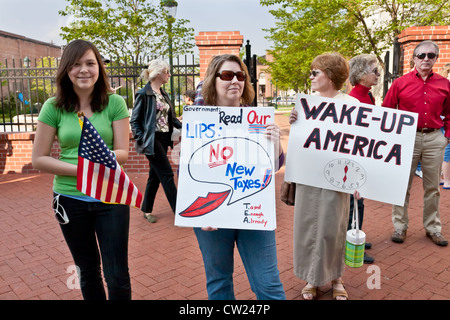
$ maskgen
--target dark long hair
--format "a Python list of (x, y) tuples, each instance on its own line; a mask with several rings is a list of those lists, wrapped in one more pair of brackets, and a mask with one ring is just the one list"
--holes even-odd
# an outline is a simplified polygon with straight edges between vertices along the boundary
[(73, 85), (68, 74), (71, 69), (74, 65), (88, 50), (92, 50), (96, 57), (97, 63), (99, 67), (99, 76), (91, 96), (91, 107), (93, 112), (100, 112), (107, 106), (111, 90), (101, 56), (96, 47), (91, 42), (83, 40), (74, 40), (67, 45), (63, 52), (60, 65), (57, 72), (56, 79), (57, 90), (55, 95), (56, 99), (56, 107), (71, 112), (75, 112), (79, 110), (79, 99), (73, 88)]

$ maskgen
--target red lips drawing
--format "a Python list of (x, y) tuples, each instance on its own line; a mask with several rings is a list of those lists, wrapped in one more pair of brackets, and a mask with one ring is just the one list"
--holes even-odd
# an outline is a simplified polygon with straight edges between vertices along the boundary
[(231, 191), (232, 190), (228, 190), (223, 192), (209, 192), (206, 197), (199, 197), (187, 208), (183, 211), (178, 214), (184, 217), (196, 217), (204, 215), (214, 210), (220, 206), (224, 202)]

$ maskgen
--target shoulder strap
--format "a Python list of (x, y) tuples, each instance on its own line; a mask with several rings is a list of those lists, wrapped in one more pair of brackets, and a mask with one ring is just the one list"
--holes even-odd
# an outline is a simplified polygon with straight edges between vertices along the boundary
[(371, 92), (369, 90), (368, 94), (373, 104), (375, 104), (375, 100)]

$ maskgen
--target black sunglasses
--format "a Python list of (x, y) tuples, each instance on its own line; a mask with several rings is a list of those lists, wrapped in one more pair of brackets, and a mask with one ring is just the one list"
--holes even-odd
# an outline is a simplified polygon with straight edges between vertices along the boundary
[(416, 56), (417, 58), (422, 60), (423, 59), (424, 59), (427, 55), (429, 59), (433, 59), (438, 55), (434, 53), (420, 53), (422, 54), (417, 54)]
[(319, 75), (320, 73), (320, 71), (319, 71), (314, 70), (310, 71), (310, 78), (311, 76), (315, 77)]
[(246, 78), (244, 71), (241, 71), (235, 72), (227, 70), (224, 70), (219, 73), (216, 74), (216, 77), (218, 77), (222, 80), (227, 81), (231, 81), (236, 75), (237, 80), (240, 81), (244, 81)]

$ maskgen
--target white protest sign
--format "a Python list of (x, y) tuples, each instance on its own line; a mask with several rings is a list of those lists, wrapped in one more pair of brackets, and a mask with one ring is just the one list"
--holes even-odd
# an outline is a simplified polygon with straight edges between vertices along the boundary
[(348, 193), (358, 190), (362, 197), (391, 204), (404, 205), (414, 146), (417, 123), (417, 114), (362, 103), (324, 98), (324, 97), (298, 94), (295, 108), (298, 112), (298, 120), (291, 125), (286, 161), (285, 180), (302, 184)]
[(183, 110), (183, 124), (181, 138), (181, 146), (178, 187), (175, 221), (176, 226), (229, 228), (240, 229), (274, 230), (276, 228), (275, 207), (274, 144), (264, 135), (266, 124), (274, 123), (274, 108), (185, 106)]

